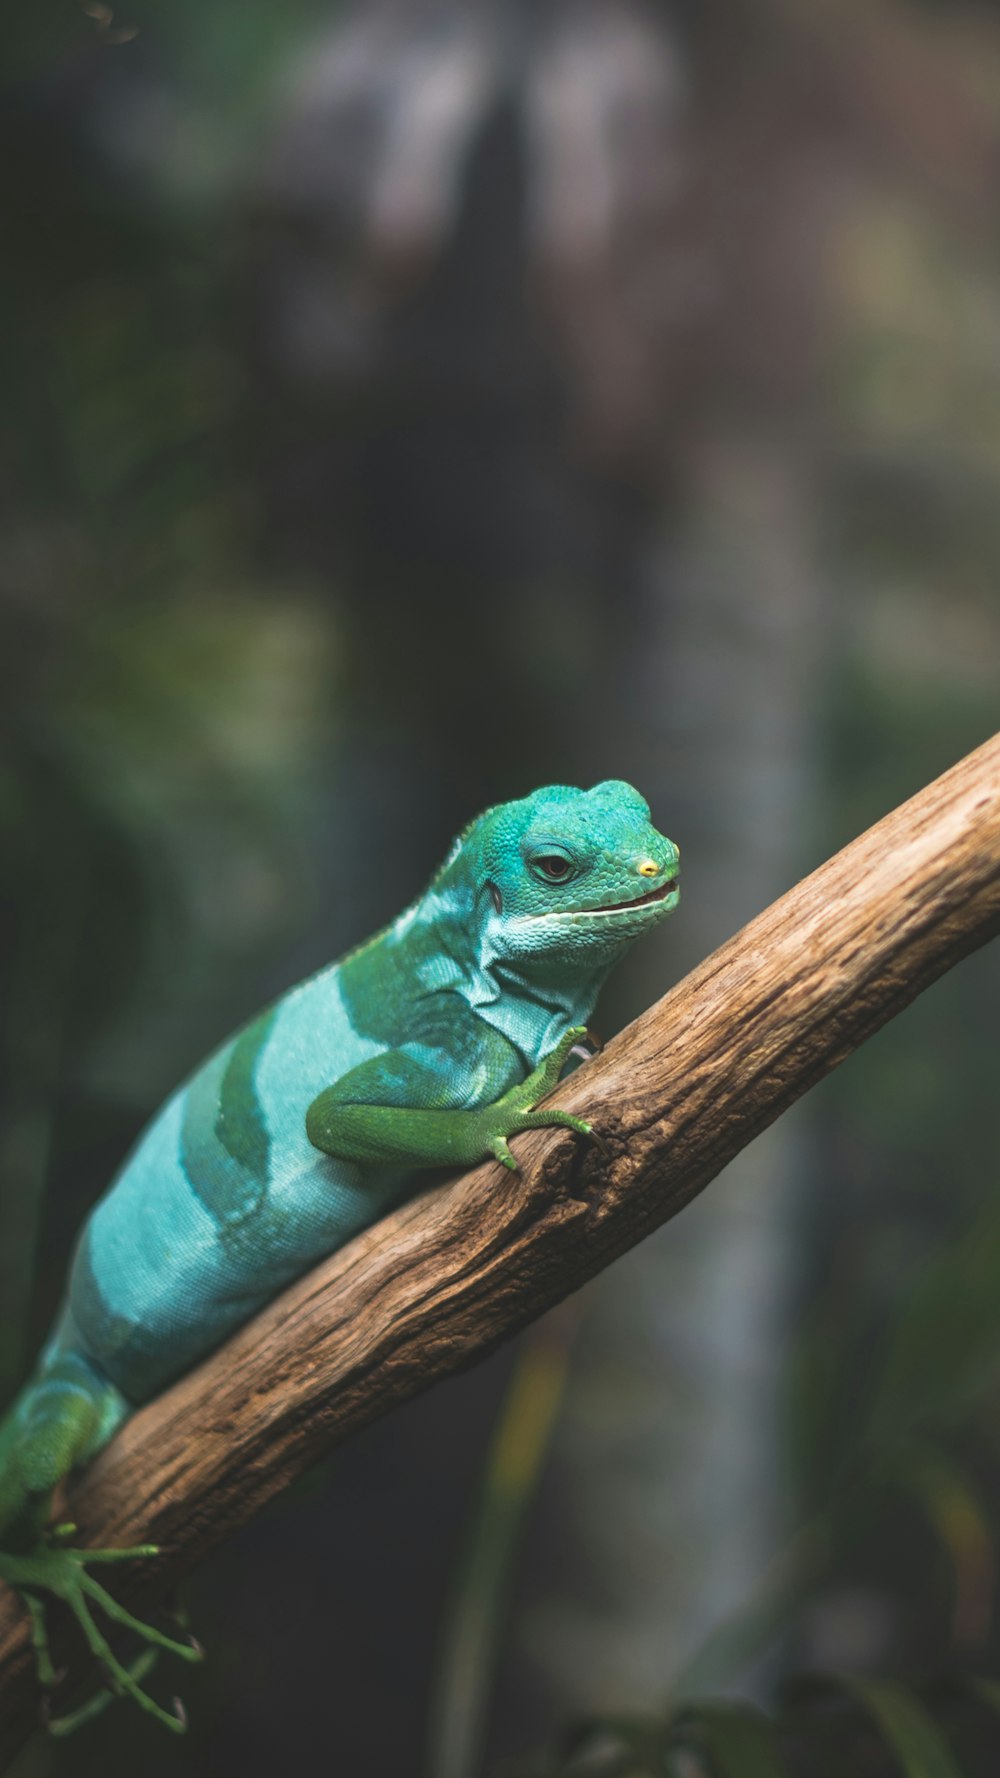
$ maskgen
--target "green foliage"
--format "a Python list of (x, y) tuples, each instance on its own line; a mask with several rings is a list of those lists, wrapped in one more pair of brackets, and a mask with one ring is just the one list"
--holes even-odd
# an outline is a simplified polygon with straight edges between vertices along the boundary
[[(979, 1765), (966, 1766), (954, 1751), (947, 1717), (954, 1694), (938, 1688), (925, 1694), (896, 1681), (827, 1676), (804, 1679), (789, 1685), (782, 1705), (770, 1715), (740, 1700), (708, 1700), (680, 1707), (660, 1718), (595, 1718), (567, 1729), (547, 1755), (503, 1768), (496, 1778), (842, 1778), (847, 1771), (877, 1778), (978, 1778)], [(971, 1675), (963, 1684), (968, 1695), (992, 1711), (1000, 1708), (1000, 1684)]]
[(887, 1746), (891, 1749), (907, 1778), (960, 1778), (958, 1768), (934, 1722), (918, 1700), (901, 1685), (886, 1680), (874, 1681), (854, 1678), (843, 1681), (846, 1688), (871, 1716)]
[(487, 1456), (480, 1498), (472, 1514), (445, 1629), (431, 1709), (428, 1766), (435, 1778), (461, 1778), (474, 1768), (481, 1752), (501, 1619), (520, 1535), (538, 1483), (567, 1380), (574, 1316), (568, 1307), (529, 1331), (522, 1342)]
[(720, 1778), (786, 1778), (787, 1768), (781, 1756), (776, 1728), (761, 1712), (751, 1706), (728, 1702), (698, 1704), (678, 1713), (669, 1727), (664, 1770), (683, 1771), (679, 1754), (687, 1748), (700, 1760), (704, 1769)]

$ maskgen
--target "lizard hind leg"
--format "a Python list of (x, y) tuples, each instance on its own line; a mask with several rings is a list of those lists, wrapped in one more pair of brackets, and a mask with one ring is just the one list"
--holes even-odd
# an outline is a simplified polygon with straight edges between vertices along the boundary
[[(190, 1662), (202, 1658), (197, 1644), (178, 1641), (130, 1614), (88, 1570), (94, 1565), (110, 1565), (156, 1556), (159, 1547), (151, 1544), (119, 1549), (83, 1549), (67, 1544), (77, 1527), (65, 1524), (48, 1533), (44, 1528), (52, 1492), (77, 1464), (84, 1462), (109, 1437), (116, 1418), (114, 1392), (80, 1356), (64, 1352), (43, 1373), (18, 1404), (11, 1436), (3, 1441), (8, 1500), (15, 1483), (21, 1511), (0, 1529), (0, 1553), (0, 1577), (20, 1594), (28, 1611), (38, 1679), (47, 1692), (56, 1682), (42, 1593), (60, 1597), (71, 1611), (112, 1692), (127, 1695), (174, 1732), (184, 1731), (185, 1719), (179, 1705), (173, 1713), (163, 1708), (141, 1686), (157, 1651), (165, 1649)], [(94, 1616), (95, 1608), (112, 1624), (128, 1630), (148, 1646), (129, 1666), (118, 1659)], [(50, 1732), (62, 1735), (94, 1715), (104, 1699), (99, 1699), (66, 1717), (48, 1717)]]

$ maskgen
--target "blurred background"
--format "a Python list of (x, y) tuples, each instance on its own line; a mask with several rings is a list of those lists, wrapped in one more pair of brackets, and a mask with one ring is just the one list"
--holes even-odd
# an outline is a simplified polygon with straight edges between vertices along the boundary
[[(14, 1393), (53, 1315), (74, 1233), (152, 1109), (214, 1044), (268, 999), (400, 911), (474, 812), (543, 783), (632, 779), (685, 853), (682, 909), (619, 970), (597, 1020), (608, 1036), (801, 875), (996, 729), (1000, 686), (1000, 12), (989, 0), (374, 0), (53, 0), (9, 15), (0, 43), (0, 725), (0, 897), (0, 1399)], [(998, 1770), (1000, 1673), (1000, 1216), (997, 1130), (999, 958), (985, 951), (955, 970), (751, 1148), (683, 1215), (504, 1352), (377, 1425), (303, 1480), (192, 1579), (186, 1602), (211, 1659), (195, 1677), (159, 1671), (161, 1696), (182, 1680), (193, 1729), (178, 1743), (124, 1705), (61, 1745), (36, 1739), (16, 1775), (263, 1774), (316, 1761), (345, 1778), (518, 1778), (522, 1774), (884, 1774)]]

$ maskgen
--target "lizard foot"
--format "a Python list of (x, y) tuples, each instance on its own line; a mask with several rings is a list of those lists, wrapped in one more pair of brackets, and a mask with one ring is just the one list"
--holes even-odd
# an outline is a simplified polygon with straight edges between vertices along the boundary
[(571, 1027), (554, 1048), (521, 1084), (513, 1088), (487, 1109), (489, 1119), (488, 1146), (495, 1158), (512, 1171), (519, 1171), (519, 1165), (509, 1146), (509, 1138), (523, 1130), (550, 1127), (566, 1128), (594, 1143), (608, 1159), (609, 1152), (602, 1138), (587, 1121), (556, 1109), (536, 1109), (537, 1104), (557, 1083), (567, 1060), (574, 1054), (585, 1057), (592, 1052), (583, 1046), (591, 1040), (586, 1027)]
[[(175, 1699), (173, 1711), (163, 1708), (141, 1685), (162, 1648), (191, 1663), (202, 1659), (202, 1651), (196, 1642), (181, 1642), (130, 1614), (88, 1571), (90, 1565), (108, 1565), (156, 1556), (160, 1546), (150, 1544), (118, 1549), (83, 1549), (65, 1546), (64, 1539), (75, 1532), (75, 1526), (57, 1526), (52, 1538), (24, 1556), (0, 1552), (0, 1576), (19, 1593), (28, 1611), (38, 1679), (47, 1692), (58, 1681), (51, 1657), (45, 1610), (38, 1594), (44, 1591), (63, 1599), (72, 1612), (94, 1657), (98, 1662), (112, 1694), (127, 1695), (174, 1733), (183, 1733), (187, 1723), (180, 1701)], [(151, 1646), (128, 1666), (119, 1660), (95, 1620), (91, 1606), (96, 1606), (112, 1623), (124, 1627)], [(64, 1736), (100, 1712), (109, 1698), (101, 1693), (79, 1709), (64, 1716), (47, 1718), (50, 1733)]]

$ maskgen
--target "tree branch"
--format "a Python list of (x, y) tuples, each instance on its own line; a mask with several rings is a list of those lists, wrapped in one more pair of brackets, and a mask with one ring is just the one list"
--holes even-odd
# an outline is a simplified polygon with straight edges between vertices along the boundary
[[(141, 1574), (116, 1569), (115, 1585), (142, 1596), (164, 1590), (309, 1464), (392, 1406), (476, 1360), (579, 1286), (683, 1207), (767, 1124), (956, 961), (1000, 930), (1000, 735), (872, 828), (743, 929), (556, 1091), (559, 1105), (592, 1118), (609, 1145), (610, 1160), (559, 1130), (535, 1132), (517, 1139), (520, 1176), (486, 1163), (408, 1202), (298, 1282), (205, 1363), (135, 1416), (76, 1484), (67, 1510), (94, 1544), (160, 1541), (167, 1552)], [(38, 1701), (23, 1614), (12, 1594), (0, 1595), (0, 1759), (10, 1755), (37, 1719)]]

